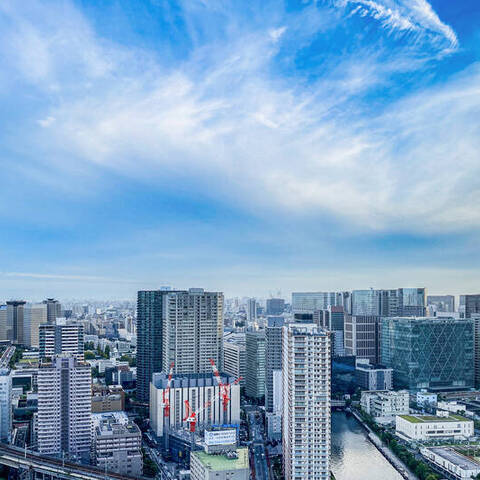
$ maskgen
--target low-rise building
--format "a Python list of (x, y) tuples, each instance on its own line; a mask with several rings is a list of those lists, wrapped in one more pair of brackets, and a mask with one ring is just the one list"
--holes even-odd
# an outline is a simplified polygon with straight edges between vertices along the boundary
[(209, 454), (203, 451), (196, 451), (191, 453), (190, 468), (190, 476), (191, 480), (248, 480), (250, 476), (248, 453), (248, 448), (239, 448), (234, 451), (227, 452), (226, 454)]
[(134, 477), (138, 477), (142, 476), (143, 466), (143, 460), (141, 448), (142, 444), (141, 432), (136, 424), (129, 421), (127, 415), (123, 412), (112, 412), (92, 415), (94, 427), (95, 457), (96, 466), (107, 472), (111, 472)]
[(448, 412), (438, 412), (437, 416), (425, 415), (398, 415), (396, 418), (396, 434), (401, 438), (408, 441), (415, 440), (423, 441), (440, 438), (459, 439), (464, 439), (473, 436), (474, 432), (474, 425), (473, 421), (461, 416), (454, 414), (448, 414)]
[(125, 394), (122, 388), (103, 390), (98, 392), (94, 392), (92, 399), (92, 413), (103, 413), (107, 412), (120, 411), (124, 410), (125, 404)]
[(428, 407), (432, 407), (436, 406), (438, 397), (436, 393), (432, 393), (425, 390), (423, 390), (416, 393), (416, 402), (419, 407), (423, 408)]
[(474, 457), (468, 457), (462, 454), (450, 447), (432, 447), (428, 448), (422, 448), (420, 451), (424, 458), (437, 470), (443, 473), (448, 478), (453, 478), (461, 480), (469, 480), (473, 478), (477, 478), (477, 475), (480, 474), (480, 463), (476, 461)]
[(355, 380), (357, 385), (363, 390), (391, 390), (393, 387), (393, 369), (380, 365), (371, 365), (368, 359), (358, 359), (356, 363), (355, 372)]
[(399, 391), (392, 391), (384, 390), (382, 391), (363, 391), (361, 395), (361, 407), (364, 412), (370, 415), (379, 423), (393, 423), (397, 415), (409, 414), (409, 392), (405, 390)]

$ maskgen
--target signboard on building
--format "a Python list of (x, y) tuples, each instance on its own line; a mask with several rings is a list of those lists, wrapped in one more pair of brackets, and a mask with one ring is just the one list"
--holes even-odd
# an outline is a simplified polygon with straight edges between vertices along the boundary
[(236, 429), (232, 428), (226, 428), (228, 429), (210, 430), (205, 430), (205, 434), (204, 439), (206, 445), (210, 446), (229, 445), (236, 444)]

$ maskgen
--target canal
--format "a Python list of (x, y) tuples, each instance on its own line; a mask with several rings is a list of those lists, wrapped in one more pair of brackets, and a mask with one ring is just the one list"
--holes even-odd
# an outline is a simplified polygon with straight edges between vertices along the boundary
[(351, 415), (347, 416), (345, 412), (336, 411), (332, 413), (332, 445), (331, 468), (337, 480), (402, 480), (401, 476), (390, 464), (368, 439), (365, 431), (358, 421)]

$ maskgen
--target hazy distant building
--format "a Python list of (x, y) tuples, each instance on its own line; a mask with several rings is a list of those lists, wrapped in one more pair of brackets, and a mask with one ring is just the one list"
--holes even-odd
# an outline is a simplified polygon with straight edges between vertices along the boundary
[(247, 301), (247, 321), (249, 322), (253, 322), (256, 320), (257, 316), (257, 303), (255, 298), (249, 298)]
[(285, 303), (284, 299), (278, 298), (271, 298), (266, 300), (266, 314), (269, 315), (281, 315), (285, 310)]
[(44, 299), (43, 304), (45, 304), (47, 308), (47, 322), (50, 324), (55, 324), (57, 318), (59, 318), (63, 317), (62, 311), (62, 307), (59, 301), (52, 298), (49, 298), (45, 300)]
[(90, 365), (77, 362), (74, 357), (58, 357), (53, 359), (52, 364), (44, 364), (40, 366), (38, 373), (38, 421), (37, 425), (38, 449), (41, 454), (50, 455), (60, 457), (64, 454), (69, 457), (86, 463), (90, 463), (92, 426), (91, 419), (91, 369)]
[(267, 325), (265, 329), (265, 406), (267, 411), (273, 411), (274, 396), (273, 379), (274, 371), (282, 369), (282, 329), (284, 325), (284, 318), (269, 317), (267, 321)]
[(26, 302), (22, 300), (13, 300), (6, 302), (7, 306), (7, 340), (10, 340), (14, 343), (19, 344), (23, 344), (24, 334), (23, 335), (24, 328), (24, 307)]
[(24, 318), (23, 345), (30, 347), (39, 347), (39, 326), (47, 322), (47, 307), (43, 302), (38, 304), (26, 304), (24, 307)]
[(265, 330), (260, 331), (250, 331), (246, 332), (246, 389), (245, 393), (249, 397), (258, 399), (264, 397), (265, 393), (265, 338)]
[(0, 305), (0, 341), (5, 341), (9, 339), (12, 335), (10, 332), (7, 332), (7, 306), (5, 305)]
[(438, 295), (436, 296), (427, 296), (427, 305), (434, 308), (436, 312), (455, 312), (455, 295)]
[(395, 318), (383, 318), (381, 329), (381, 364), (394, 369), (394, 387), (415, 390), (427, 389), (440, 391), (444, 390), (469, 389), (474, 387), (474, 325), (471, 319), (399, 317)]
[(312, 313), (319, 310), (327, 310), (329, 306), (336, 305), (339, 300), (338, 298), (338, 294), (334, 292), (292, 292), (292, 311), (295, 313)]

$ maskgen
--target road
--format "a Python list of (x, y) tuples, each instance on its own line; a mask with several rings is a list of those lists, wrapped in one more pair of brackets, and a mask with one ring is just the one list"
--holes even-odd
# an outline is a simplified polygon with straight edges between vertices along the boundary
[(250, 436), (252, 442), (251, 449), (253, 460), (253, 465), (255, 473), (255, 480), (269, 480), (269, 471), (267, 463), (264, 441), (263, 423), (262, 422), (260, 413), (256, 410), (252, 410), (248, 412), (248, 416)]

